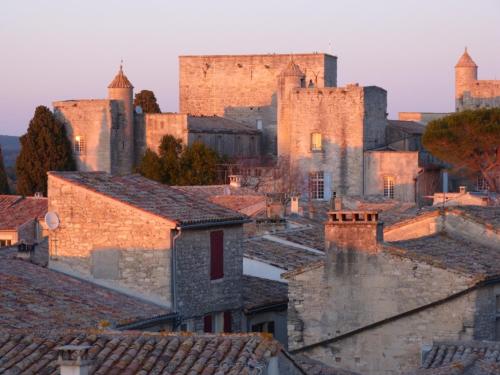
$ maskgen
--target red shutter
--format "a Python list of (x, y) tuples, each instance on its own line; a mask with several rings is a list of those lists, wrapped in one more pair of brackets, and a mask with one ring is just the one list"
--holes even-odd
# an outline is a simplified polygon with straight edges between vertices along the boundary
[(205, 316), (204, 317), (204, 332), (207, 333), (212, 333), (212, 317), (211, 315), (207, 315)]
[(224, 316), (224, 332), (229, 333), (233, 332), (232, 331), (231, 316), (231, 311), (224, 311), (223, 318)]
[(223, 253), (223, 231), (215, 231), (210, 233), (210, 276), (212, 280), (221, 278), (224, 276), (223, 267), (224, 254)]

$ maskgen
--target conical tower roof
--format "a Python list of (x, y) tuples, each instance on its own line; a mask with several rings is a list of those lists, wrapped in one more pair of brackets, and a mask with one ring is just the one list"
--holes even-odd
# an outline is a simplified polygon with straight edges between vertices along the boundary
[(299, 67), (293, 60), (294, 59), (291, 59), (286, 68), (282, 71), (282, 75), (285, 76), (298, 76), (302, 77), (305, 75), (304, 74)]
[(113, 80), (108, 86), (108, 88), (133, 88), (133, 86), (123, 72), (122, 65), (120, 65), (120, 68), (118, 73)]
[(470, 67), (477, 68), (477, 66), (470, 56), (467, 51), (467, 48), (465, 48), (465, 50), (463, 54), (460, 58), (455, 67)]

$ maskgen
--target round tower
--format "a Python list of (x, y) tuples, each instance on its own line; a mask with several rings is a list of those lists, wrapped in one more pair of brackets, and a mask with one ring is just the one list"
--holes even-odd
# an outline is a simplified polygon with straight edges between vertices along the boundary
[(280, 77), (282, 87), (286, 91), (295, 88), (299, 88), (304, 86), (305, 74), (301, 70), (297, 64), (291, 59), (286, 68), (281, 72)]
[(477, 73), (478, 67), (467, 52), (467, 47), (464, 52), (455, 66), (455, 96), (457, 100), (463, 97), (464, 92), (471, 91), (471, 88), (477, 79)]
[(119, 133), (114, 138), (112, 135), (112, 148), (116, 148), (112, 152), (111, 158), (112, 162), (111, 173), (127, 174), (132, 172), (134, 155), (134, 125), (133, 86), (123, 72), (122, 64), (120, 66), (119, 72), (108, 86), (108, 99), (119, 101), (121, 110), (124, 115), (123, 123), (118, 124)]

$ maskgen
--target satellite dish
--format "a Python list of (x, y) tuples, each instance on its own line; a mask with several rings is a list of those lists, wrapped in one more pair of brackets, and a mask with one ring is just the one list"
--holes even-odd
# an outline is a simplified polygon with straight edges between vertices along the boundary
[(54, 230), (58, 228), (60, 223), (60, 221), (57, 214), (54, 212), (48, 211), (44, 218), (44, 219), (47, 226), (50, 230)]

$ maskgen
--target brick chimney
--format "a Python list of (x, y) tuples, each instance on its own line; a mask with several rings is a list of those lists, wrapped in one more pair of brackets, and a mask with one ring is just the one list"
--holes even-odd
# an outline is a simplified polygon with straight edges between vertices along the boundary
[(58, 363), (60, 367), (60, 375), (86, 375), (90, 374), (91, 366), (91, 362), (88, 357), (88, 352), (91, 346), (85, 345), (65, 345), (57, 348), (58, 352)]
[(383, 223), (378, 221), (378, 211), (360, 211), (342, 210), (340, 198), (336, 198), (335, 207), (337, 209), (328, 212), (328, 219), (325, 225), (325, 247), (328, 251), (329, 249), (342, 250), (355, 250), (373, 253), (377, 252), (378, 247), (378, 243), (383, 241)]

